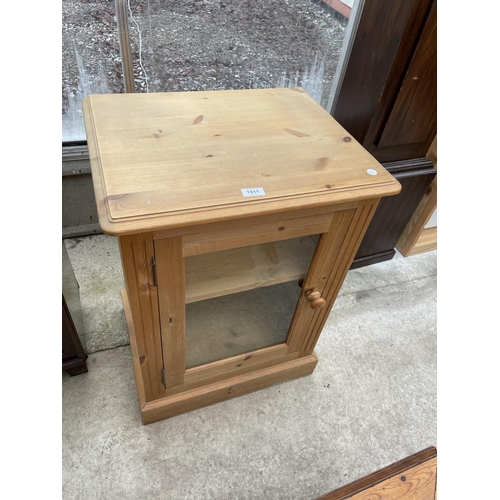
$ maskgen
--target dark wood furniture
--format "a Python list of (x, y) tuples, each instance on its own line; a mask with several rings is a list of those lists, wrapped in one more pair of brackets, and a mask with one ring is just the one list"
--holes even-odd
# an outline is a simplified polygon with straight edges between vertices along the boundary
[(399, 181), (402, 187), (401, 192), (398, 196), (387, 198), (382, 200), (361, 244), (351, 267), (353, 269), (392, 259), (396, 252), (395, 247), (400, 237), (432, 182), (436, 174), (431, 162), (425, 158), (385, 163), (384, 167)]
[[(396, 247), (401, 254), (405, 257), (437, 249), (437, 219), (431, 220), (437, 213), (437, 174), (424, 195), (397, 243)], [(437, 135), (426, 156), (433, 162), (434, 169), (437, 169)]]
[(79, 331), (82, 331), (83, 325), (80, 299), (79, 286), (64, 243), (62, 241), (62, 370), (71, 376), (87, 372), (87, 354), (80, 338)]
[(354, 136), (403, 186), (400, 194), (381, 203), (353, 263), (353, 268), (391, 259), (394, 255), (397, 242), (436, 175), (432, 162), (425, 156), (436, 135), (437, 117), (437, 6), (436, 0), (371, 0), (365, 4), (339, 94), (338, 103), (333, 114), (334, 118)]

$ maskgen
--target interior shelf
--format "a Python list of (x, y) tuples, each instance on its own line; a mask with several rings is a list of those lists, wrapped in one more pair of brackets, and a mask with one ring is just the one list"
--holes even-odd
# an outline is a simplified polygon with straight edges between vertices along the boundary
[(316, 245), (314, 237), (304, 237), (256, 245), (212, 253), (186, 257), (186, 304), (207, 299), (296, 280), (305, 277)]

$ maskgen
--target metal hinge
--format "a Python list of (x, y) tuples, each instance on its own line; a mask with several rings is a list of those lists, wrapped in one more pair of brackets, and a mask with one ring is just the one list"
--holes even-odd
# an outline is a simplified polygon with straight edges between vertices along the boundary
[(152, 261), (152, 268), (153, 276), (154, 286), (157, 286), (157, 273), (156, 264), (156, 260), (153, 256)]
[(162, 369), (161, 372), (161, 379), (164, 386), (166, 389), (166, 382), (165, 373), (165, 369)]

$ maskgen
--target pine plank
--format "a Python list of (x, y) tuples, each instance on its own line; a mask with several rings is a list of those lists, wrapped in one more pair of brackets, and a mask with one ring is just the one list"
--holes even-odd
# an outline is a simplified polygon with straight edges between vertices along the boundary
[(288, 219), (253, 225), (241, 224), (237, 227), (215, 231), (204, 231), (197, 234), (183, 236), (183, 256), (190, 256), (199, 254), (244, 247), (250, 245), (281, 241), (326, 232), (329, 228), (333, 212), (317, 213), (311, 216)]
[[(84, 116), (88, 136), (92, 138), (91, 169), (95, 177), (96, 197), (100, 226), (105, 233), (115, 235), (169, 228), (328, 205), (395, 194), (401, 189), (399, 183), (318, 104), (303, 90), (289, 88), (145, 94), (113, 94), (91, 95), (85, 99)], [(246, 198), (242, 193), (243, 188), (262, 188), (266, 195)], [(367, 172), (372, 169), (378, 171), (375, 177)]]
[(136, 382), (136, 386), (140, 408), (143, 408), (146, 402), (146, 397), (141, 370), (140, 358), (138, 350), (134, 327), (131, 314), (129, 302), (126, 289), (121, 289), (121, 294), (127, 326), (133, 363), (134, 374)]
[[(295, 230), (306, 225), (304, 222), (315, 224), (324, 224), (327, 219), (331, 219), (333, 212), (340, 211), (357, 207), (357, 202), (346, 202), (333, 205), (301, 209), (293, 209), (276, 213), (247, 217), (243, 220), (237, 218), (205, 224), (198, 224), (153, 231), (153, 239), (159, 239), (180, 236), (192, 238), (206, 239), (213, 242), (220, 238), (214, 238), (214, 234), (219, 234), (221, 238), (235, 237), (235, 233), (240, 234), (243, 225), (254, 238), (263, 233), (271, 235), (264, 240), (243, 244), (252, 244), (277, 240), (297, 236), (303, 236), (303, 234), (292, 235), (285, 238), (276, 237), (276, 232)], [(184, 255), (193, 255), (201, 252), (184, 250)], [(187, 246), (185, 237), (184, 247)], [(238, 244), (231, 247), (243, 246)]]
[[(435, 232), (425, 230), (425, 226), (433, 214), (437, 207), (437, 177), (435, 177), (419, 204), (395, 246), (401, 254), (406, 257), (427, 251), (437, 249), (437, 240), (431, 241), (434, 236), (437, 238), (437, 227)], [(433, 163), (437, 170), (437, 135), (433, 141), (426, 155)], [(427, 234), (423, 235), (424, 230)], [(419, 240), (422, 236), (422, 241)]]
[(429, 447), (391, 465), (315, 499), (318, 500), (436, 500), (437, 474), (437, 450), (433, 447)]
[(161, 328), (162, 349), (165, 374), (165, 384), (167, 389), (173, 386), (181, 385), (184, 379), (185, 361), (185, 268), (182, 256), (182, 237), (157, 240), (154, 244), (156, 263), (156, 268), (159, 296), (159, 309)]
[(312, 373), (317, 363), (317, 358), (313, 354), (308, 356), (284, 362), (274, 366), (229, 378), (218, 382), (185, 392), (166, 397), (146, 404), (141, 412), (143, 423), (147, 424), (201, 408), (275, 385), (292, 379), (306, 376)]
[(134, 330), (146, 401), (150, 401), (162, 397), (164, 393), (164, 387), (161, 381), (161, 372), (163, 364), (160, 333), (160, 326), (158, 320), (158, 303), (156, 290), (152, 273), (151, 262), (154, 255), (153, 242), (151, 233), (136, 234), (119, 237), (119, 245), (127, 293)]
[(185, 383), (197, 382), (201, 380), (214, 377), (232, 371), (242, 369), (266, 362), (279, 359), (286, 355), (287, 349), (286, 343), (274, 346), (268, 347), (254, 351), (213, 362), (208, 364), (187, 369), (185, 375)]
[(438, 249), (437, 248), (437, 226), (435, 227), (425, 228), (421, 233), (418, 239), (415, 243), (410, 251), (406, 256), (410, 256)]

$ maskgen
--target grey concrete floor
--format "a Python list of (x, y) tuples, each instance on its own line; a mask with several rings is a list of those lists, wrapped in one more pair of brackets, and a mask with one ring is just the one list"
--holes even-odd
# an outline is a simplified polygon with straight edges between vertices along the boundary
[(80, 286), (84, 325), (83, 337), (89, 352), (88, 373), (72, 377), (62, 374), (62, 462), (63, 498), (75, 500), (106, 499), (311, 499), (430, 446), (436, 446), (436, 381), (437, 251), (406, 258), (398, 254), (393, 260), (349, 272), (316, 348), (319, 361), (315, 372), (310, 376), (146, 426), (141, 423), (125, 322), (119, 294), (123, 281), (116, 239), (103, 235), (64, 240)]

